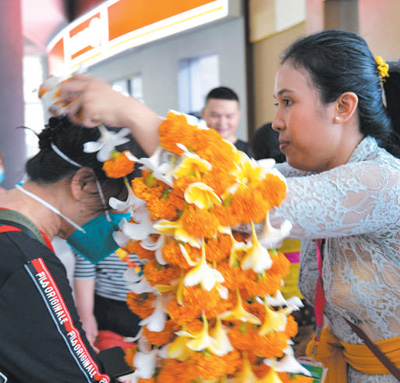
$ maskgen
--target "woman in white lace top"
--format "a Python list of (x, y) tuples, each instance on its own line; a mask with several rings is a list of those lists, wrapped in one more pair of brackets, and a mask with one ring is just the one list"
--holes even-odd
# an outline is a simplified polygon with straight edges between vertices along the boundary
[[(294, 225), (292, 236), (302, 239), (300, 277), (299, 281), (302, 294), (314, 304), (318, 273), (315, 239), (324, 239), (322, 277), (326, 302), (324, 323), (340, 341), (352, 344), (364, 344), (346, 322), (346, 318), (361, 328), (373, 342), (391, 340), (389, 357), (399, 365), (400, 361), (400, 164), (390, 121), (382, 102), (382, 75), (364, 40), (353, 33), (341, 31), (327, 31), (300, 39), (285, 50), (274, 88), (278, 106), (272, 127), (280, 133), (280, 146), (288, 161), (280, 169), (288, 178), (288, 196), (272, 217), (289, 219)], [(367, 367), (357, 365), (351, 360), (348, 369), (348, 382), (397, 382), (393, 375), (378, 373), (368, 359), (357, 362)], [(390, 76), (384, 84), (389, 86)], [(331, 368), (330, 375), (337, 375)]]

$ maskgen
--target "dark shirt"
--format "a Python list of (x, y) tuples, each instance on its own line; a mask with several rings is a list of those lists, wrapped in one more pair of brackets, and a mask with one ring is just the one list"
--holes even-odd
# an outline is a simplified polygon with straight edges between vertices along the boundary
[(237, 140), (234, 144), (237, 149), (245, 153), (250, 157), (252, 156), (251, 154), (251, 150), (250, 145), (246, 142), (242, 140), (238, 139)]

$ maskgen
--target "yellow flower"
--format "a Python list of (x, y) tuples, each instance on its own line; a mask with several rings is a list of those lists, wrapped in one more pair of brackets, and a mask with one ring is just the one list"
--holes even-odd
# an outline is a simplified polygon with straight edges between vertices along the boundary
[(272, 331), (284, 331), (286, 326), (287, 320), (287, 315), (290, 313), (285, 309), (277, 311), (272, 310), (265, 304), (266, 313), (264, 322), (260, 329), (259, 334), (262, 335), (266, 335)]
[(177, 178), (188, 176), (199, 178), (201, 177), (201, 175), (211, 170), (213, 166), (209, 162), (201, 158), (197, 155), (193, 153), (186, 152), (182, 155), (183, 159), (181, 163), (180, 163), (174, 171), (174, 177)]
[(264, 378), (259, 379), (258, 378), (257, 383), (283, 383), (278, 374), (273, 368), (270, 368), (270, 369)]
[(254, 315), (248, 312), (244, 309), (241, 297), (239, 291), (237, 291), (237, 298), (238, 296), (237, 304), (233, 310), (226, 311), (226, 312), (221, 314), (219, 317), (220, 319), (230, 321), (240, 321), (258, 325), (262, 322)]
[(249, 360), (247, 356), (247, 353), (244, 353), (243, 358), (243, 368), (238, 374), (233, 377), (232, 382), (233, 383), (256, 383), (258, 380), (251, 367)]
[(385, 77), (389, 77), (389, 65), (385, 62), (381, 56), (377, 56), (376, 59), (376, 61), (378, 65), (379, 74), (381, 81), (385, 81)]
[(167, 351), (167, 355), (171, 358), (175, 358), (181, 361), (185, 361), (188, 360), (192, 352), (187, 346), (188, 341), (188, 337), (186, 336), (179, 336), (175, 338), (175, 340), (168, 346)]
[(246, 254), (242, 260), (241, 264), (241, 268), (244, 270), (253, 269), (257, 273), (261, 273), (267, 269), (271, 268), (273, 262), (271, 258), (267, 249), (261, 245), (258, 239), (255, 231), (255, 227), (253, 223), (251, 223), (252, 227), (252, 246), (247, 249)]
[(213, 354), (220, 356), (224, 355), (234, 350), (229, 340), (228, 336), (220, 318), (218, 318), (215, 327), (211, 330), (210, 335), (214, 338), (216, 342), (215, 344), (211, 344), (208, 348)]
[(153, 225), (154, 229), (159, 233), (165, 235), (173, 236), (176, 240), (181, 242), (188, 243), (193, 247), (200, 248), (200, 240), (189, 235), (183, 227), (182, 223), (182, 219), (175, 221), (161, 220)]
[(221, 204), (221, 200), (211, 187), (201, 182), (196, 182), (189, 185), (184, 194), (186, 202), (195, 204), (198, 208), (203, 209), (209, 209), (215, 204)]
[(235, 174), (239, 182), (240, 183), (249, 187), (253, 187), (258, 185), (262, 181), (263, 177), (264, 169), (254, 160), (248, 158), (246, 154), (241, 152), (241, 157), (236, 174)]
[(187, 338), (191, 338), (191, 340), (188, 340), (186, 344), (187, 347), (194, 351), (202, 351), (207, 349), (211, 344), (216, 343), (215, 339), (210, 336), (208, 332), (208, 327), (209, 329), (207, 318), (203, 313), (202, 317), (203, 321), (203, 327), (199, 332), (195, 332), (191, 333), (186, 331), (179, 331), (175, 333), (179, 336), (182, 336)]

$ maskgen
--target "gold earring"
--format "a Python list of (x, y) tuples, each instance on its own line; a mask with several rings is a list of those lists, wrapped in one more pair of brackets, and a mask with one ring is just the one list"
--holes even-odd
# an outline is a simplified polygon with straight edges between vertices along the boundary
[(334, 123), (339, 123), (341, 120), (339, 116), (335, 116), (334, 120), (336, 122)]

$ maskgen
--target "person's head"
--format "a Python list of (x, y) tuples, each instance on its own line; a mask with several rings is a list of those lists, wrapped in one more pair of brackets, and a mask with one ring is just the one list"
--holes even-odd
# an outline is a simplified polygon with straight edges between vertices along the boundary
[[(107, 209), (111, 209), (108, 203), (110, 197), (123, 198), (127, 193), (122, 179), (108, 178), (102, 168), (104, 163), (98, 161), (96, 157), (97, 153), (87, 153), (82, 149), (85, 143), (95, 141), (101, 136), (97, 128), (89, 129), (72, 124), (67, 117), (51, 117), (47, 126), (39, 135), (39, 152), (26, 162), (26, 171), (29, 181), (48, 188), (56, 184), (64, 182), (66, 186), (71, 188), (71, 193), (78, 198), (83, 199), (88, 219), (101, 214)], [(103, 192), (105, 204), (103, 204), (100, 193)], [(68, 159), (74, 161), (77, 165), (68, 161)], [(96, 187), (98, 182), (101, 187)]]
[(241, 114), (238, 95), (231, 89), (226, 87), (219, 87), (213, 89), (207, 94), (205, 104), (201, 114), (203, 119), (208, 127), (217, 130), (223, 138), (233, 143), (236, 142), (236, 138), (234, 134), (238, 126)]
[(262, 126), (256, 130), (253, 137), (251, 146), (254, 159), (258, 160), (263, 159), (270, 158), (274, 159), (276, 163), (280, 163), (285, 162), (285, 155), (280, 151), (279, 146), (279, 133), (272, 129), (272, 123), (267, 123)]
[(281, 148), (291, 165), (306, 170), (322, 171), (345, 163), (362, 137), (369, 135), (374, 137), (384, 146), (392, 132), (390, 121), (382, 101), (382, 87), (377, 64), (364, 39), (350, 31), (330, 30), (300, 38), (284, 51), (276, 79), (275, 92), (278, 102), (278, 108), (272, 126), (280, 132)]

